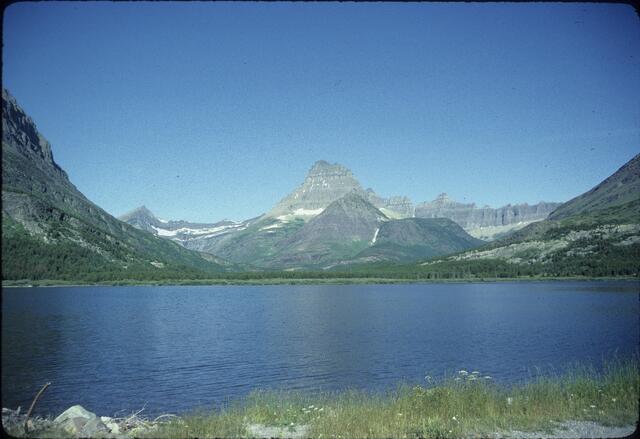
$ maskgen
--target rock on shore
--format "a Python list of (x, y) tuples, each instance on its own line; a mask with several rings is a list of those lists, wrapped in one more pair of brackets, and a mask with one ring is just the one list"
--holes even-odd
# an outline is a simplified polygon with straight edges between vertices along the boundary
[(122, 438), (133, 436), (144, 431), (156, 428), (157, 422), (148, 421), (140, 418), (135, 414), (124, 418), (115, 418), (99, 416), (79, 405), (74, 405), (63, 412), (55, 418), (30, 417), (27, 424), (27, 432), (24, 428), (27, 413), (21, 413), (21, 409), (13, 410), (6, 408), (2, 408), (2, 425), (7, 432), (15, 436), (23, 436), (30, 437), (39, 433), (56, 431), (62, 435), (77, 438), (97, 437)]

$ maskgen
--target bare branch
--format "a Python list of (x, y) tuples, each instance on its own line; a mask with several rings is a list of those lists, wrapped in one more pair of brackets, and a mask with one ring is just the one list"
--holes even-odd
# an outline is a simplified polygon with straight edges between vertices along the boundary
[(25, 420), (24, 427), (25, 433), (29, 432), (28, 431), (28, 421), (33, 409), (34, 409), (35, 405), (42, 393), (46, 390), (48, 386), (50, 386), (51, 382), (47, 382), (40, 390), (36, 395), (27, 413)]

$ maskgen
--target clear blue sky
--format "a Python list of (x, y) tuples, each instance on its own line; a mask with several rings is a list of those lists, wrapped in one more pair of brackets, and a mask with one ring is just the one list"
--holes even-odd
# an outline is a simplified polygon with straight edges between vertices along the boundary
[(563, 201), (584, 192), (615, 171), (640, 150), (640, 21), (630, 5), (603, 4), (257, 3), (84, 3), (41, 2), (12, 4), (4, 13), (3, 82), (53, 145), (54, 156), (78, 188), (93, 201), (116, 216), (144, 204), (162, 218), (201, 221), (250, 218), (266, 211), (301, 182), (313, 163), (320, 159), (347, 165), (364, 185), (384, 196), (407, 195), (415, 202), (431, 200), (442, 191), (456, 199), (494, 206), (520, 202)]

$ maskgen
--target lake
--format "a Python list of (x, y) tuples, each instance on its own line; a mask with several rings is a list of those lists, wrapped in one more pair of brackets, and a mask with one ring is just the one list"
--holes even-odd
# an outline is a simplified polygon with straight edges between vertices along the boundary
[(27, 409), (38, 389), (48, 380), (53, 383), (38, 403), (36, 414), (57, 414), (75, 403), (101, 415), (110, 416), (121, 410), (132, 412), (146, 406), (146, 415), (183, 412), (198, 407), (212, 407), (257, 388), (302, 389), (310, 392), (354, 388), (375, 391), (394, 388), (399, 382), (424, 383), (425, 374), (441, 377), (461, 369), (477, 370), (500, 383), (518, 382), (541, 373), (556, 373), (573, 362), (590, 363), (599, 368), (603, 359), (632, 356), (640, 343), (638, 282), (619, 281), (567, 282), (450, 283), (379, 285), (56, 287), (44, 288), (2, 288), (2, 407)]

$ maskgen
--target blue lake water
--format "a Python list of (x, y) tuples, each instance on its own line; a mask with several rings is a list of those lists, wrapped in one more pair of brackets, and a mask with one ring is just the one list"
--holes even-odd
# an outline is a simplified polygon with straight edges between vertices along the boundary
[(504, 384), (522, 380), (540, 372), (553, 373), (574, 362), (590, 363), (599, 368), (604, 359), (634, 355), (640, 343), (638, 282), (526, 282), (327, 286), (215, 286), (3, 288), (2, 293), (2, 407), (27, 409), (36, 391), (48, 380), (53, 383), (38, 403), (36, 413), (54, 415), (77, 403), (101, 415), (112, 415), (121, 410), (130, 412), (146, 406), (145, 414), (178, 413), (201, 407), (212, 407), (257, 388), (303, 389), (311, 392), (355, 388), (376, 391), (395, 387), (399, 382), (424, 383), (425, 374), (440, 376), (460, 369), (477, 370)]

